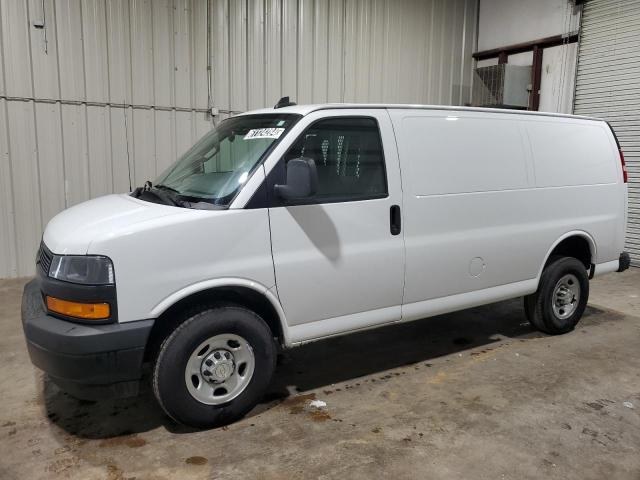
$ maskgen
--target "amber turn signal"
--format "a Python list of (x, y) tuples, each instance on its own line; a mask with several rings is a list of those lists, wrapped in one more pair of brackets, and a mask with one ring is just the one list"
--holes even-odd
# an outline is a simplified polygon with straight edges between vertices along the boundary
[(101, 320), (108, 319), (110, 315), (110, 307), (108, 303), (81, 303), (68, 301), (48, 296), (46, 298), (47, 309), (52, 312), (71, 317), (83, 319), (96, 320)]

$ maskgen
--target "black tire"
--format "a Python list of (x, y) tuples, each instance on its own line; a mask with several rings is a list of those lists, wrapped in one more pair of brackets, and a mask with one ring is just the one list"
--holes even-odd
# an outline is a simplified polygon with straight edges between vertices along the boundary
[[(214, 307), (202, 307), (199, 312), (193, 313), (164, 340), (159, 350), (153, 371), (153, 391), (160, 405), (171, 418), (180, 423), (191, 427), (208, 428), (226, 425), (242, 417), (252, 409), (262, 398), (274, 372), (277, 352), (272, 333), (266, 323), (255, 313), (242, 307), (225, 305)], [(185, 381), (185, 368), (191, 355), (201, 342), (219, 334), (234, 334), (243, 337), (250, 345), (255, 358), (255, 369), (249, 383), (239, 395), (226, 403), (219, 405), (209, 405), (199, 401), (190, 394)]]
[[(589, 281), (586, 267), (578, 260), (571, 257), (553, 257), (543, 271), (538, 288), (536, 292), (524, 298), (525, 313), (530, 323), (537, 329), (545, 333), (553, 335), (563, 334), (573, 330), (583, 315), (588, 301), (589, 289)], [(573, 274), (578, 280), (580, 291), (580, 297), (573, 313), (568, 318), (560, 318), (554, 313), (553, 304), (555, 287), (559, 280), (567, 274)]]

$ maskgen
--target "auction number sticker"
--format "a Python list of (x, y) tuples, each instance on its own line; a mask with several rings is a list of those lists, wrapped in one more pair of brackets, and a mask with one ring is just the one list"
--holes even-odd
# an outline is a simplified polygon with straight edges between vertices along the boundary
[(253, 129), (248, 131), (248, 132), (244, 137), (245, 140), (251, 139), (268, 138), (278, 139), (281, 136), (285, 129), (283, 128), (262, 128), (258, 129)]

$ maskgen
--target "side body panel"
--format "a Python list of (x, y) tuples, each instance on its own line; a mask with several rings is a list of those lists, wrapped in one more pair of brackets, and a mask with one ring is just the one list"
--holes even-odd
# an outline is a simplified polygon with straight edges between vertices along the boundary
[[(151, 204), (126, 197), (106, 197), (71, 209), (48, 227), (44, 240), (56, 253), (99, 254), (110, 256), (115, 264), (120, 322), (153, 318), (186, 294), (226, 283), (248, 286), (268, 295), (282, 319), (288, 345), (399, 320), (410, 320), (534, 292), (544, 261), (556, 242), (567, 235), (582, 234), (593, 243), (594, 263), (612, 266), (624, 246), (626, 186), (622, 184), (615, 141), (604, 123), (590, 120), (462, 110), (354, 109), (313, 111), (297, 124), (269, 156), (263, 168), (257, 169), (229, 211), (198, 211)], [(316, 119), (335, 116), (373, 116), (379, 122), (386, 161), (389, 196), (383, 199), (288, 207), (242, 209), (298, 135)], [(389, 236), (389, 207), (395, 203), (402, 208), (402, 235)], [(580, 133), (589, 130), (588, 140)]]
[[(537, 287), (537, 280), (551, 247), (564, 235), (573, 232), (594, 238), (598, 263), (613, 260), (622, 250), (620, 235), (623, 224), (622, 190), (615, 168), (615, 149), (606, 133), (604, 123), (578, 119), (550, 118), (485, 112), (390, 109), (396, 135), (403, 177), (406, 263), (403, 321), (532, 293)], [(591, 145), (578, 145), (586, 136), (595, 138)]]

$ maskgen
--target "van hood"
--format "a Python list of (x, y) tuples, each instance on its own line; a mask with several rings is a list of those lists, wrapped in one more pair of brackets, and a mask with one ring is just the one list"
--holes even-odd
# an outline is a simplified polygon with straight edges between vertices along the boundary
[(71, 254), (82, 255), (87, 254), (93, 241), (98, 240), (105, 240), (111, 237), (127, 234), (142, 223), (169, 216), (184, 214), (189, 210), (178, 207), (157, 204), (136, 199), (126, 194), (114, 194), (87, 201), (65, 210), (53, 218), (46, 227), (43, 237), (44, 244), (55, 254)]

